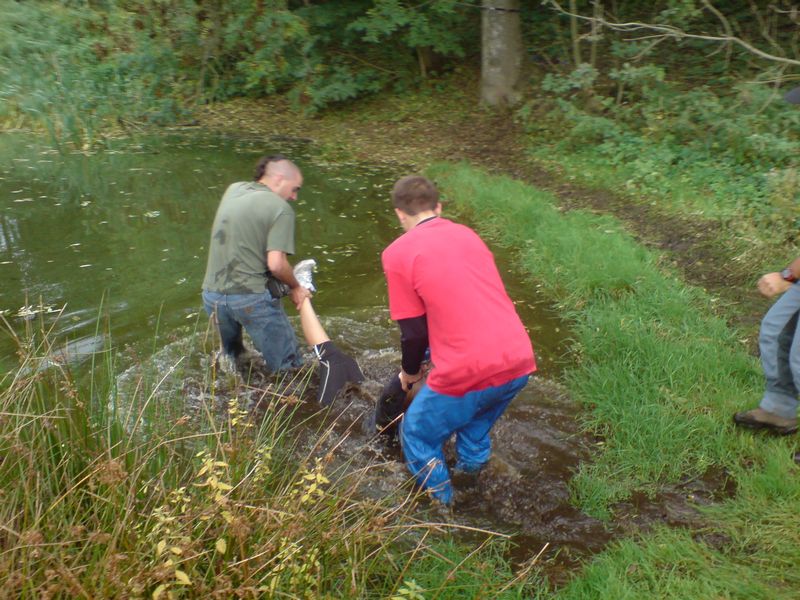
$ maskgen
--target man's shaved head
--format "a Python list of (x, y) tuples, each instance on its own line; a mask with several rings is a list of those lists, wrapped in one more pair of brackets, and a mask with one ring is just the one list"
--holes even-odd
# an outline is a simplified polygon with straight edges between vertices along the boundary
[(268, 162), (266, 166), (266, 174), (268, 178), (276, 175), (279, 175), (285, 178), (293, 178), (300, 175), (300, 169), (291, 161), (287, 159), (282, 159), (280, 160)]
[[(260, 181), (266, 174), (280, 172), (284, 169), (290, 169), (294, 167), (294, 173), (298, 173), (299, 169), (285, 155), (279, 154), (267, 155), (260, 158), (256, 165), (254, 175), (254, 181)], [(284, 172), (282, 174), (286, 175), (288, 173)]]
[(257, 162), (253, 180), (268, 187), (275, 193), (285, 200), (296, 200), (303, 181), (302, 173), (298, 166), (282, 154), (264, 156)]

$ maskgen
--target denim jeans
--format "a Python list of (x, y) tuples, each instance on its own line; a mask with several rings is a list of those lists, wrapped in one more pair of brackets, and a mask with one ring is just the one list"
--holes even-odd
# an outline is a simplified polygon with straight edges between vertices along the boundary
[(528, 382), (529, 376), (525, 375), (501, 385), (469, 393), (461, 397), (449, 396), (435, 392), (424, 384), (406, 412), (400, 425), (400, 439), (407, 466), (422, 487), (429, 489), (435, 498), (446, 504), (450, 504), (452, 500), (452, 489), (443, 451), (444, 442), (455, 432), (456, 437), (457, 469), (470, 472), (477, 471), (487, 463), (491, 452), (490, 430), (511, 401)]
[(760, 330), (759, 343), (762, 365), (766, 382), (766, 389), (760, 404), (762, 409), (785, 418), (793, 418), (797, 417), (798, 401), (798, 391), (800, 387), (800, 337), (797, 333), (798, 316), (800, 312), (800, 283), (795, 283), (775, 302), (763, 318)]
[(263, 356), (270, 370), (274, 372), (299, 367), (303, 362), (297, 339), (279, 300), (272, 297), (268, 292), (248, 294), (226, 294), (204, 290), (202, 294), (204, 307), (209, 316), (214, 316), (221, 336), (223, 349), (226, 353), (235, 358), (245, 350), (242, 341), (242, 326), (247, 331), (255, 346)]

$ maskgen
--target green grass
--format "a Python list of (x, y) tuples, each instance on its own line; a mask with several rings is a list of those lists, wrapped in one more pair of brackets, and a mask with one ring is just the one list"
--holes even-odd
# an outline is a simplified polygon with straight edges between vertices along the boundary
[(621, 600), (647, 598), (671, 599), (754, 598), (768, 599), (792, 597), (793, 589), (760, 575), (758, 568), (738, 561), (749, 557), (722, 553), (692, 538), (691, 531), (660, 529), (640, 541), (624, 540), (594, 559), (579, 577), (560, 592), (559, 597), (573, 599), (615, 598)]
[[(537, 98), (538, 112), (531, 102), (517, 113), (529, 131), (529, 151), (537, 160), (585, 185), (600, 187), (657, 206), (660, 212), (727, 222), (734, 231), (757, 235), (766, 233), (777, 242), (796, 239), (799, 190), (796, 125), (800, 115), (794, 106), (783, 101), (773, 88), (737, 82), (717, 89), (701, 86), (687, 86), (685, 81), (664, 79), (653, 85), (640, 81), (638, 91), (625, 101), (613, 100), (602, 85), (585, 91), (590, 100), (585, 102), (573, 95), (564, 98), (544, 92)], [(610, 74), (597, 73), (601, 80)], [(551, 80), (564, 79), (550, 74)]]
[[(521, 598), (526, 581), (517, 579), (500, 557), (502, 548), (491, 538), (479, 548), (463, 548), (449, 541), (441, 525), (423, 522), (415, 493), (403, 488), (382, 500), (368, 500), (357, 494), (365, 473), (329, 468), (328, 459), (298, 449), (295, 432), (301, 425), (291, 396), (302, 392), (308, 381), (280, 382), (263, 393), (265, 407), (253, 414), (245, 408), (246, 386), (214, 372), (213, 365), (200, 369), (201, 358), (210, 354), (204, 332), (195, 332), (169, 346), (169, 359), (142, 363), (135, 376), (115, 377), (120, 367), (112, 350), (96, 356), (86, 379), (67, 366), (40, 369), (50, 351), (47, 328), (41, 325), (20, 338), (20, 367), (3, 377), (0, 393), (0, 588), (7, 597), (197, 598), (262, 597), (317, 598), (462, 598), (465, 589), (490, 597)], [(185, 385), (198, 385), (203, 396), (194, 408), (186, 402)]]
[[(639, 541), (628, 540), (609, 549), (592, 562), (563, 595), (582, 598), (659, 597), (790, 597), (789, 588), (800, 584), (797, 571), (780, 567), (797, 560), (800, 544), (796, 535), (800, 505), (796, 467), (790, 459), (790, 441), (768, 439), (733, 429), (730, 415), (736, 410), (756, 404), (763, 387), (759, 364), (715, 312), (712, 299), (702, 292), (684, 285), (658, 256), (642, 248), (613, 219), (577, 211), (561, 213), (553, 196), (508, 178), (491, 176), (465, 165), (438, 164), (428, 170), (446, 196), (470, 216), (493, 241), (519, 249), (520, 266), (557, 302), (575, 334), (571, 352), (573, 366), (564, 375), (574, 397), (585, 405), (584, 424), (602, 436), (604, 443), (592, 462), (583, 464), (571, 483), (576, 502), (587, 512), (604, 519), (612, 516), (614, 503), (640, 490), (653, 494), (663, 485), (702, 475), (711, 467), (728, 470), (737, 482), (739, 494), (708, 511), (711, 528), (733, 539), (729, 552), (716, 551), (687, 532), (658, 532)], [(627, 572), (636, 563), (637, 578)], [(750, 586), (737, 584), (743, 578)]]

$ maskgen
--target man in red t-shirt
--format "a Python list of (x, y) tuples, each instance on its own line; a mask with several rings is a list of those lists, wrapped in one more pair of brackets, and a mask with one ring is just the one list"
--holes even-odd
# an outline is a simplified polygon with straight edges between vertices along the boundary
[(388, 287), (390, 313), (401, 329), (402, 368), (398, 377), (405, 391), (422, 378), (420, 366), (429, 348), (432, 366), (425, 384), (414, 399), (403, 418), (400, 437), (406, 462), (419, 483), (446, 505), (452, 502), (452, 490), (442, 446), (452, 434), (456, 435), (457, 469), (469, 472), (479, 471), (489, 459), (491, 448), (489, 430), (536, 369), (531, 342), (505, 289), (490, 251), (473, 230), (440, 217), (441, 207), (435, 185), (422, 176), (407, 176), (397, 181), (392, 192), (393, 207), (405, 233), (386, 248), (381, 256)]

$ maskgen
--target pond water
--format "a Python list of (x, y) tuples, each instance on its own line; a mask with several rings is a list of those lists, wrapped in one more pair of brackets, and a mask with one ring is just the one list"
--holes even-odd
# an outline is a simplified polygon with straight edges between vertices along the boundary
[[(136, 354), (157, 354), (187, 326), (206, 327), (199, 296), (210, 228), (221, 194), (230, 182), (249, 179), (258, 156), (279, 152), (292, 156), (303, 169), (305, 180), (297, 209), (297, 259), (312, 257), (317, 260), (315, 307), (331, 337), (365, 362), (375, 384), (399, 364), (397, 328), (389, 319), (379, 252), (401, 232), (387, 198), (394, 180), (407, 173), (399, 166), (328, 163), (303, 141), (214, 136), (177, 132), (95, 154), (60, 154), (21, 134), (0, 134), (0, 279), (0, 310), (17, 334), (40, 316), (62, 349), (53, 360), (79, 362), (97, 348), (136, 348)], [(572, 471), (588, 453), (588, 442), (579, 434), (574, 415), (578, 410), (553, 383), (565, 345), (565, 333), (553, 310), (539, 297), (535, 283), (521, 279), (512, 266), (512, 252), (494, 247), (498, 265), (535, 346), (541, 374), (515, 401), (494, 432), (497, 469), (479, 481), (462, 482), (456, 512), (464, 522), (515, 533), (525, 556), (537, 553), (546, 542), (566, 556), (574, 549), (580, 554), (602, 546), (608, 538), (602, 525), (570, 508), (567, 482)], [(13, 335), (0, 337), (0, 368), (7, 372), (17, 364)], [(369, 405), (369, 398), (348, 406), (350, 420), (360, 418)], [(386, 480), (393, 484), (406, 473), (395, 464)], [(365, 447), (365, 437), (351, 439), (350, 453)]]
[[(0, 310), (13, 324), (29, 318), (43, 306), (59, 337), (72, 340), (94, 335), (100, 313), (109, 318), (115, 343), (152, 346), (158, 335), (194, 317), (200, 309), (199, 288), (204, 272), (210, 226), (221, 194), (231, 181), (251, 179), (253, 163), (264, 153), (280, 151), (295, 157), (304, 172), (305, 184), (295, 208), (297, 215), (297, 258), (313, 257), (318, 261), (316, 308), (323, 319), (339, 316), (386, 311), (385, 285), (380, 267), (380, 251), (401, 232), (388, 203), (388, 190), (403, 171), (397, 167), (328, 163), (311, 155), (305, 143), (175, 134), (97, 154), (60, 154), (21, 134), (0, 134), (0, 280)], [(556, 317), (537, 297), (533, 285), (518, 278), (501, 250), (499, 261), (510, 292), (535, 340), (539, 362), (545, 369), (556, 366), (562, 337)], [(14, 344), (5, 336), (0, 345), (0, 366), (13, 367)], [(387, 323), (387, 334), (396, 328)]]

